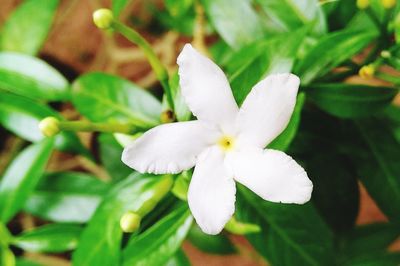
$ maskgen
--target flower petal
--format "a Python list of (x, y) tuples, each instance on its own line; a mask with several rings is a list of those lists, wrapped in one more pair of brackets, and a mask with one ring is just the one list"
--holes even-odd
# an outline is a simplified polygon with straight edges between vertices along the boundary
[(296, 103), (296, 97), (300, 81), (298, 77), (292, 74), (275, 74), (267, 77), (255, 85), (252, 90), (248, 95), (240, 109), (237, 122), (239, 136), (247, 142), (254, 144), (258, 147), (263, 148), (281, 133), (286, 127), (289, 121)]
[(224, 156), (222, 152), (219, 148), (214, 146), (205, 150), (199, 157), (190, 184), (188, 194), (188, 204), (195, 219), (200, 228), (207, 234), (217, 234), (223, 229), (225, 225), (234, 213), (234, 208), (236, 188), (231, 173), (228, 172), (224, 164)]
[(229, 153), (226, 160), (234, 174), (234, 179), (244, 185), (264, 199), (272, 202), (293, 203), (302, 204), (310, 200), (313, 186), (306, 173), (302, 167), (294, 161), (291, 157), (280, 151), (268, 149), (266, 150), (254, 149)]
[(222, 128), (232, 126), (239, 110), (235, 101), (227, 79), (222, 70), (208, 58), (202, 55), (193, 48), (190, 44), (186, 44), (184, 47), (177, 60), (179, 67), (180, 85), (182, 90), (182, 94), (187, 104), (194, 115), (200, 120), (210, 122), (215, 125), (220, 125)]
[(199, 154), (215, 141), (214, 129), (206, 127), (205, 124), (199, 121), (190, 121), (168, 124), (164, 124), (151, 129), (145, 133), (139, 138), (125, 148), (122, 155), (122, 161), (130, 167), (142, 173), (153, 173), (157, 174), (168, 173), (177, 173), (189, 169), (195, 165), (196, 159)]

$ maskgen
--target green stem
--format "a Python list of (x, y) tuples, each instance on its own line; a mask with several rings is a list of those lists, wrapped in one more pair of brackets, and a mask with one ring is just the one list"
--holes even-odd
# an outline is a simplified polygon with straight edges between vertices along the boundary
[(58, 125), (61, 131), (63, 130), (70, 131), (74, 131), (95, 132), (93, 131), (99, 132), (120, 133), (131, 134), (139, 130), (139, 128), (137, 128), (129, 124), (114, 123), (94, 123), (87, 121), (60, 121)]
[(168, 73), (166, 69), (159, 59), (150, 45), (140, 34), (133, 29), (128, 27), (125, 25), (117, 21), (113, 21), (112, 28), (121, 34), (129, 40), (137, 45), (141, 48), (148, 60), (162, 86), (163, 87), (167, 97), (168, 103), (171, 109), (174, 110), (174, 104), (171, 90), (169, 84), (169, 77)]

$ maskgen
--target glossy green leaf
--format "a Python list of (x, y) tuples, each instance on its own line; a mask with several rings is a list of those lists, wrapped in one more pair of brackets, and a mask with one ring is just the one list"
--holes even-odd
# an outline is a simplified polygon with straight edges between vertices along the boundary
[(48, 34), (54, 18), (55, 12), (59, 2), (58, 0), (26, 0), (19, 6), (15, 10), (6, 21), (0, 32), (0, 50), (19, 52), (32, 55), (36, 55), (43, 44)]
[(207, 253), (216, 254), (231, 254), (237, 252), (234, 246), (227, 236), (222, 234), (216, 235), (209, 235), (204, 233), (197, 225), (193, 225), (189, 232), (188, 236), (188, 240), (195, 246), (202, 251)]
[(258, 234), (247, 235), (250, 241), (261, 255), (265, 256), (272, 265), (289, 266), (296, 265), (300, 266), (305, 265), (309, 266), (313, 265), (317, 266), (322, 265), (332, 265), (333, 261), (333, 242), (332, 235), (328, 228), (311, 204), (302, 205), (273, 203), (263, 200), (242, 186), (238, 186), (239, 194), (237, 198), (237, 214), (241, 220), (258, 224), (262, 227), (262, 232)]
[[(38, 128), (39, 123), (44, 117), (53, 116), (62, 119), (62, 116), (49, 107), (21, 96), (2, 91), (0, 91), (0, 124), (4, 127), (23, 139), (33, 142), (37, 142), (42, 140), (45, 138)], [(86, 155), (89, 153), (74, 133), (70, 132), (62, 132), (55, 137), (55, 148), (64, 151), (79, 153)]]
[(41, 181), (36, 189), (29, 198), (24, 207), (24, 211), (47, 220), (58, 222), (73, 223), (83, 223), (88, 221), (96, 209), (108, 188), (106, 184), (95, 177), (84, 173), (72, 172), (62, 172), (60, 173), (54, 173), (46, 175)]
[(189, 266), (191, 265), (187, 257), (183, 251), (181, 250), (183, 249), (179, 249), (172, 258), (171, 257), (165, 265), (166, 266)]
[(55, 69), (40, 59), (27, 55), (11, 52), (0, 52), (0, 89), (6, 90), (23, 96), (37, 100), (48, 100), (52, 101), (68, 99), (69, 93), (68, 81)]
[(88, 225), (83, 232), (77, 249), (73, 254), (73, 265), (81, 266), (92, 265), (113, 266), (118, 264), (121, 258), (120, 247), (123, 233), (120, 227), (120, 219), (125, 212), (130, 211), (136, 211), (146, 202), (155, 196), (157, 190), (163, 188), (171, 182), (172, 185), (171, 176), (164, 176), (142, 175), (135, 173), (118, 183), (108, 192), (92, 217)]
[(121, 78), (107, 74), (99, 73), (91, 73), (79, 77), (73, 84), (73, 93), (72, 100), (74, 105), (78, 111), (89, 119), (96, 122), (103, 122), (109, 120), (115, 120), (127, 122), (131, 122), (138, 126), (148, 127), (156, 125), (160, 119), (161, 105), (157, 99), (147, 92), (130, 82)]
[(144, 232), (131, 239), (123, 252), (123, 266), (136, 265), (142, 265), (151, 266), (162, 265), (168, 261), (175, 253), (179, 248), (182, 242), (186, 236), (190, 228), (193, 219), (187, 205), (183, 203), (182, 205)]
[(345, 84), (337, 83), (339, 84), (333, 83), (331, 84), (319, 84), (310, 86), (306, 91), (309, 99), (310, 99), (319, 107), (330, 114), (344, 118), (353, 118), (372, 115), (377, 112), (390, 105), (391, 102), (399, 90), (388, 87), (379, 87), (364, 85)]
[(0, 246), (0, 265), (5, 266), (15, 266), (15, 257), (13, 253), (9, 248), (4, 246)]
[(39, 143), (33, 144), (20, 153), (12, 162), (7, 169), (0, 183), (0, 221), (6, 223), (18, 212), (34, 189), (42, 175), (45, 167), (53, 149), (54, 141), (53, 139), (47, 139)]
[(262, 38), (264, 34), (261, 20), (260, 19), (254, 9), (252, 8), (251, 1), (247, 0), (201, 0), (209, 20), (224, 41), (232, 47), (236, 49), (241, 47), (254, 41)]
[(318, 1), (316, 0), (269, 0), (267, 1), (261, 0), (254, 1), (261, 7), (262, 11), (266, 14), (266, 18), (274, 25), (274, 28), (282, 29), (286, 31), (292, 31), (305, 25), (310, 24), (314, 24), (314, 28), (313, 31), (318, 34), (322, 34), (326, 32), (326, 23), (325, 18)]
[(58, 253), (73, 250), (77, 245), (80, 233), (81, 233), (82, 229), (81, 227), (76, 225), (60, 224), (48, 224), (23, 233), (15, 237), (14, 238), (12, 244), (26, 251), (35, 252), (39, 252)]
[(358, 175), (368, 192), (372, 197), (380, 208), (386, 215), (389, 219), (396, 222), (400, 221), (400, 165), (398, 161), (400, 157), (400, 144), (395, 138), (392, 133), (383, 122), (374, 118), (357, 121), (355, 124), (357, 129), (353, 135), (347, 136), (355, 145), (349, 156), (350, 159), (355, 163)]
[(296, 105), (293, 112), (292, 116), (287, 126), (283, 132), (275, 139), (269, 144), (267, 148), (285, 151), (288, 149), (291, 143), (296, 135), (300, 122), (301, 116), (301, 111), (302, 111), (305, 100), (305, 94), (303, 93), (299, 93), (297, 98)]
[(124, 9), (129, 3), (132, 0), (112, 0), (112, 10), (115, 17), (118, 17)]
[(300, 59), (295, 66), (294, 71), (296, 74), (300, 76), (302, 84), (307, 86), (313, 80), (326, 74), (331, 70), (364, 48), (375, 38), (376, 34), (366, 31), (353, 31), (343, 30), (330, 33), (321, 38), (313, 48), (306, 54), (304, 58)]
[(239, 105), (243, 102), (245, 98), (255, 84), (263, 78), (272, 73), (278, 73), (291, 72), (295, 57), (306, 35), (308, 28), (302, 28), (288, 36), (284, 34), (266, 41), (258, 42), (243, 48), (233, 55), (226, 63), (227, 72), (234, 96)]
[(99, 136), (98, 140), (100, 145), (100, 158), (101, 162), (104, 166), (108, 172), (111, 177), (116, 180), (120, 180), (124, 178), (129, 175), (132, 171), (132, 169), (125, 165), (121, 160), (121, 156), (123, 148), (117, 141), (112, 134), (106, 134), (104, 133)]

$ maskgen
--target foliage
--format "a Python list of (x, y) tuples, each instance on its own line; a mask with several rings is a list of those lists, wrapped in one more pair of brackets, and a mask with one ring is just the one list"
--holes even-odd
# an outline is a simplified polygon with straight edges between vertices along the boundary
[[(366, 9), (358, 9), (354, 1), (280, 0), (165, 0), (165, 8), (152, 7), (154, 24), (162, 30), (175, 31), (198, 40), (198, 26), (213, 40), (208, 51), (227, 74), (236, 101), (241, 104), (253, 85), (271, 73), (292, 72), (301, 78), (301, 86), (294, 113), (286, 129), (268, 147), (286, 152), (302, 163), (314, 184), (312, 201), (304, 205), (281, 204), (264, 201), (241, 185), (237, 185), (236, 219), (242, 222), (258, 225), (262, 231), (249, 233), (245, 236), (257, 252), (272, 265), (334, 265), (338, 266), (379, 265), (400, 265), (400, 253), (389, 251), (388, 247), (400, 234), (400, 108), (392, 102), (398, 93), (400, 82), (400, 3), (386, 10), (380, 0), (372, 0)], [(110, 38), (120, 33), (140, 47), (155, 70), (161, 86), (145, 89), (122, 77), (100, 72), (82, 74), (72, 81), (63, 76), (61, 69), (41, 57), (40, 51), (48, 36), (59, 4), (57, 0), (24, 0), (9, 16), (0, 29), (0, 120), (2, 139), (20, 139), (0, 177), (0, 265), (42, 265), (19, 257), (22, 252), (71, 254), (72, 265), (191, 265), (180, 247), (185, 239), (204, 252), (215, 254), (233, 254), (237, 249), (225, 232), (217, 236), (206, 235), (195, 225), (185, 200), (190, 171), (174, 176), (141, 174), (126, 167), (119, 159), (126, 141), (161, 123), (174, 121), (187, 121), (193, 117), (182, 99), (177, 72), (167, 73), (143, 38), (118, 22), (114, 33), (108, 33)], [(55, 136), (46, 139), (41, 133), (37, 124), (46, 117), (52, 116), (69, 125), (61, 112), (65, 106), (72, 108), (87, 122), (103, 133), (93, 135), (93, 143), (90, 148), (82, 143), (73, 124)], [(356, 224), (359, 209), (361, 183), (387, 218), (388, 222), (363, 225)], [(88, 173), (79, 168), (70, 172), (45, 166), (60, 152), (67, 158), (79, 158), (86, 161), (90, 169), (102, 169)], [(120, 225), (120, 218), (130, 210), (141, 216), (140, 229), (132, 233), (124, 232)], [(14, 226), (22, 216), (33, 217), (46, 224), (17, 233)], [(130, 0), (112, 0), (112, 9), (117, 19), (129, 13)], [(381, 82), (369, 82), (368, 77), (355, 77), (364, 65), (372, 66), (374, 76)], [(112, 130), (112, 125), (128, 125), (129, 130), (121, 133)], [(382, 69), (393, 68), (388, 73)]]

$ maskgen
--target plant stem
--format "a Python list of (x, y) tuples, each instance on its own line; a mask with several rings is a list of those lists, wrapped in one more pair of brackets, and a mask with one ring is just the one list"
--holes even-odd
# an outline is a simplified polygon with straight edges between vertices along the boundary
[(117, 21), (113, 21), (112, 28), (121, 34), (129, 40), (137, 45), (141, 48), (148, 60), (163, 88), (166, 94), (168, 103), (171, 109), (174, 110), (174, 104), (171, 90), (169, 84), (169, 77), (168, 73), (166, 69), (159, 59), (150, 45), (140, 34), (133, 29), (128, 27), (125, 25)]
[(62, 132), (62, 130), (73, 131), (93, 132), (95, 131), (99, 132), (120, 133), (130, 134), (138, 130), (139, 129), (129, 124), (123, 124), (114, 122), (110, 123), (94, 123), (87, 121), (60, 121), (59, 123), (59, 127)]

